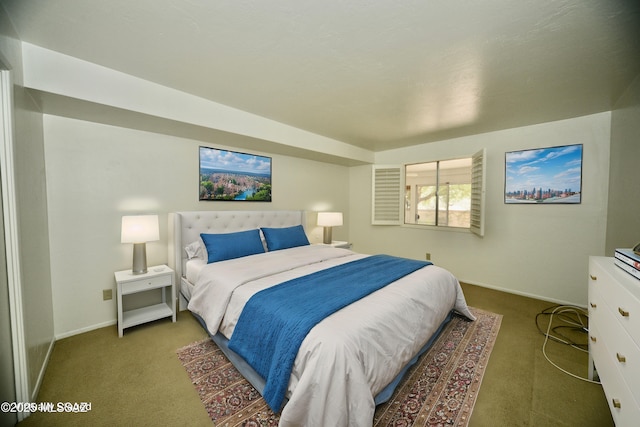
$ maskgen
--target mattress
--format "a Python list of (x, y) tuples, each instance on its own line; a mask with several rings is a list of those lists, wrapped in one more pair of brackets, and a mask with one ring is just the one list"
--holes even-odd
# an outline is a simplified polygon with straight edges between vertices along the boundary
[(188, 282), (192, 284), (196, 283), (200, 274), (202, 270), (207, 264), (205, 260), (198, 258), (194, 258), (186, 262), (185, 268), (186, 272), (185, 276)]

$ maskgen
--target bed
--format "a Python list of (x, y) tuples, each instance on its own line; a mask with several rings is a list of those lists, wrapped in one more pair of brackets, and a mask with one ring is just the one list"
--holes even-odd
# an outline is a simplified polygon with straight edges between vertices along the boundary
[[(198, 211), (169, 214), (170, 264), (178, 276), (180, 307), (189, 309), (239, 370), (265, 398), (275, 412), (280, 411), (280, 426), (320, 425), (343, 426), (371, 426), (376, 405), (388, 399), (405, 371), (428, 347), (455, 312), (473, 321), (458, 281), (450, 272), (429, 263), (378, 255), (371, 256), (327, 245), (309, 244), (304, 231), (307, 225), (305, 211)], [(323, 314), (326, 318), (312, 322), (315, 313), (301, 315), (310, 322), (304, 333), (279, 327), (269, 331), (256, 329), (279, 317), (265, 308), (300, 310), (305, 300), (323, 302), (340, 298), (337, 306)], [(302, 337), (291, 357), (270, 344), (298, 335)], [(368, 290), (357, 290), (353, 301), (343, 301), (353, 288), (359, 288), (365, 276), (372, 276), (381, 283)], [(301, 299), (292, 304), (284, 303), (283, 290)], [(322, 292), (326, 286), (325, 295), (302, 296), (304, 292)], [(282, 368), (281, 360), (291, 361), (290, 371)], [(285, 380), (276, 385), (274, 369)], [(385, 276), (397, 270), (397, 277)], [(289, 319), (289, 312), (279, 316)], [(314, 302), (312, 310), (322, 304)]]

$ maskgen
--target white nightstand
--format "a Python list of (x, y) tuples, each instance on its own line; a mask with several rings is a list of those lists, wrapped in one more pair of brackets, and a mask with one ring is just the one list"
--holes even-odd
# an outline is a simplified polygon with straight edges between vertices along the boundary
[(339, 248), (351, 249), (352, 244), (348, 242), (344, 241), (331, 241), (333, 242), (329, 244), (319, 243), (322, 245), (329, 245), (334, 247)]
[[(162, 265), (148, 268), (148, 272), (144, 274), (132, 274), (132, 270), (127, 270), (116, 272), (115, 277), (117, 284), (118, 328), (119, 337), (123, 337), (123, 329), (144, 323), (171, 316), (174, 323), (176, 320), (176, 313), (174, 285), (174, 271), (169, 267)], [(123, 298), (129, 295), (154, 289), (161, 289), (162, 297), (162, 302), (157, 304), (131, 310), (123, 311)]]

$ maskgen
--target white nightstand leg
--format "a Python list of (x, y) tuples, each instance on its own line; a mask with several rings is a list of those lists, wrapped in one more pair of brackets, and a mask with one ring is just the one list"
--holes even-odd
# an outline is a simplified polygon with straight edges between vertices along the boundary
[(117, 304), (118, 308), (118, 331), (119, 337), (123, 337), (123, 317), (122, 296), (122, 289), (120, 284), (118, 284), (117, 298), (118, 298)]

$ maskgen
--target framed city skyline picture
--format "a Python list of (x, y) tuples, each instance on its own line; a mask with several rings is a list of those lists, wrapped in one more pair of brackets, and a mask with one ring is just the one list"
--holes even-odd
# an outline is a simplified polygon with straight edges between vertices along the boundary
[(208, 147), (199, 146), (199, 201), (250, 201), (271, 202), (272, 168), (272, 159), (268, 157)]
[(506, 204), (551, 204), (555, 203), (568, 204), (581, 204), (583, 144), (570, 145), (514, 151), (505, 153), (505, 184), (504, 199)]

